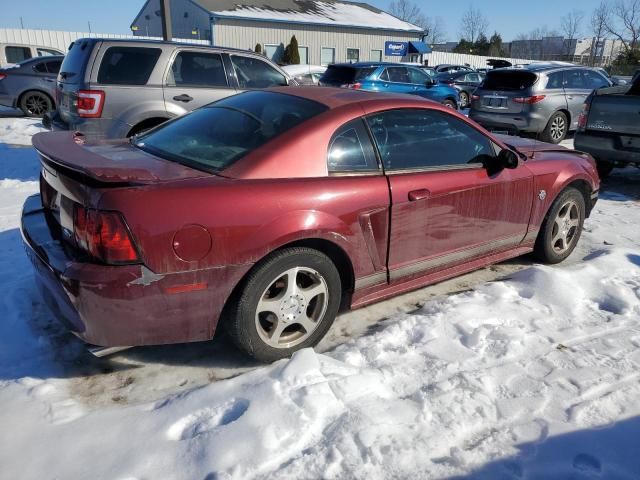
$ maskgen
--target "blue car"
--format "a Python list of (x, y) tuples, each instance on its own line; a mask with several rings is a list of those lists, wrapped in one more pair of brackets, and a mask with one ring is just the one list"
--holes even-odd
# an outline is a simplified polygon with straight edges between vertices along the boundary
[(395, 63), (387, 63), (371, 62), (369, 63), (337, 64), (329, 66), (321, 78), (319, 84), (323, 86), (329, 86), (358, 89), (370, 91), (384, 92), (403, 93), (416, 95), (439, 102), (452, 108), (458, 108), (458, 91), (451, 86), (437, 83), (421, 68)]

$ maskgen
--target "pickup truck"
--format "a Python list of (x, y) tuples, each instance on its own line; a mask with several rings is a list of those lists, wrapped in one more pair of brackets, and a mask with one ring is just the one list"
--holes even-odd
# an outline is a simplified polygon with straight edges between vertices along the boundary
[(636, 76), (632, 85), (607, 88), (596, 90), (586, 99), (583, 111), (580, 116), (574, 141), (575, 149), (589, 153), (595, 158), (601, 178), (605, 177), (616, 167), (635, 166), (640, 168), (640, 77)]

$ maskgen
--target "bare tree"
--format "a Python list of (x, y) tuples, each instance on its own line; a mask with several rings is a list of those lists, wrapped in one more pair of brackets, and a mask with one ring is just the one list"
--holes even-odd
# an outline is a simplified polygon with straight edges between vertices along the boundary
[(590, 51), (590, 65), (593, 66), (600, 63), (597, 59), (599, 54), (601, 58), (603, 52), (599, 50), (601, 42), (606, 39), (607, 29), (607, 23), (610, 17), (610, 11), (609, 4), (604, 0), (603, 0), (597, 8), (592, 13), (590, 22), (591, 32), (593, 36)]
[(423, 27), (425, 31), (425, 38), (427, 42), (431, 44), (435, 44), (442, 43), (446, 41), (446, 29), (442, 17), (426, 17), (424, 25), (418, 25)]
[(468, 10), (463, 15), (461, 21), (461, 37), (473, 43), (474, 43), (481, 34), (486, 34), (486, 31), (489, 25), (489, 22), (479, 9), (474, 8), (471, 4)]
[(574, 48), (574, 41), (576, 41), (580, 31), (582, 21), (584, 18), (584, 13), (578, 10), (574, 10), (561, 18), (561, 29), (566, 39), (565, 42), (565, 55), (569, 56)]
[(621, 43), (626, 52), (630, 52), (640, 48), (640, 0), (618, 0), (606, 21), (606, 28), (609, 33), (617, 38)]
[(389, 12), (396, 17), (402, 20), (424, 28), (427, 19), (425, 17), (419, 6), (409, 0), (393, 0), (389, 6)]

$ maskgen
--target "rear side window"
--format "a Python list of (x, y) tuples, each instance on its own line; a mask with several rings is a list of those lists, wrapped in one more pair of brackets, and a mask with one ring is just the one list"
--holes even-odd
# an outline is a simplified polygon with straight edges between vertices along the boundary
[(60, 70), (62, 61), (60, 60), (53, 60), (55, 61), (51, 61), (45, 62), (46, 68), (49, 74), (58, 74)]
[(390, 67), (385, 70), (388, 81), (396, 83), (409, 83), (409, 78), (408, 71), (406, 67)]
[(563, 88), (564, 84), (564, 75), (562, 71), (558, 72), (548, 74), (548, 79), (546, 87), (548, 89), (558, 89)]
[(98, 83), (105, 84), (128, 85), (142, 85), (146, 84), (157, 61), (161, 53), (161, 49), (151, 48), (129, 47), (109, 47), (104, 55), (99, 69), (98, 78)]
[(38, 63), (33, 67), (34, 71), (38, 72), (39, 73), (48, 73), (47, 69), (46, 64), (45, 62), (42, 62)]
[(231, 58), (240, 88), (266, 88), (274, 86), (283, 86), (287, 85), (286, 77), (279, 72), (273, 67), (265, 62), (256, 58), (233, 55)]
[(5, 51), (6, 61), (9, 63), (19, 63), (25, 60), (32, 58), (30, 47), (9, 46), (5, 46)]
[(533, 72), (525, 71), (510, 70), (508, 71), (489, 71), (483, 83), (483, 88), (492, 90), (517, 91), (526, 89), (532, 86), (538, 78)]
[(357, 119), (347, 123), (338, 129), (330, 141), (328, 152), (328, 172), (337, 172), (378, 171), (378, 166), (368, 133), (361, 119)]
[(406, 170), (479, 164), (489, 157), (496, 156), (490, 140), (477, 130), (451, 115), (427, 109), (399, 109), (384, 112), (370, 116), (367, 120), (376, 143), (385, 168), (391, 170)]
[(168, 82), (169, 85), (184, 86), (227, 87), (228, 85), (225, 72), (222, 61), (221, 55), (216, 54), (186, 51), (182, 51), (176, 57), (172, 65)]
[(84, 78), (84, 72), (90, 55), (93, 48), (94, 43), (84, 40), (79, 40), (71, 44), (68, 51), (63, 60), (60, 70), (60, 79), (66, 83), (80, 83)]
[(264, 91), (252, 91), (226, 98), (161, 125), (145, 135), (141, 136), (135, 144), (139, 148), (164, 159), (209, 172), (215, 172), (225, 169), (239, 159), (289, 130), (328, 110), (328, 106), (312, 101), (290, 95)]

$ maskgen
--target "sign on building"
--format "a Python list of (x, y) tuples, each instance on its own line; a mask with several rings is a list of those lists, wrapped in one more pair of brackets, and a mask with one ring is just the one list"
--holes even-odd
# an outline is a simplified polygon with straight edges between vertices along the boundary
[(403, 42), (385, 41), (385, 56), (398, 56), (402, 57), (407, 55), (408, 46), (408, 42)]

